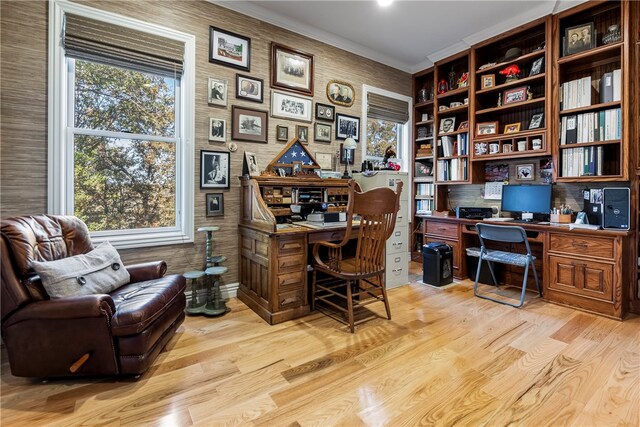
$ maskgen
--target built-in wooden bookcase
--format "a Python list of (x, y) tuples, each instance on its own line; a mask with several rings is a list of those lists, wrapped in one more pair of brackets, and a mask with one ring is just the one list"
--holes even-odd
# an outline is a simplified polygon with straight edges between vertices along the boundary
[(469, 103), (471, 72), (469, 60), (469, 49), (451, 57), (437, 62), (435, 66), (435, 94), (434, 114), (435, 118), (434, 131), (437, 137), (435, 155), (435, 183), (458, 184), (471, 182), (473, 177), (469, 152), (471, 145), (469, 138), (470, 122)]
[[(550, 116), (549, 101), (551, 97), (550, 80), (551, 69), (548, 44), (551, 33), (551, 17), (545, 17), (476, 45), (471, 49), (471, 64), (474, 70), (473, 93), (470, 109), (473, 113), (472, 146), (471, 154), (473, 162), (508, 158), (550, 155), (551, 151), (547, 130)], [(518, 70), (514, 77), (508, 77), (507, 70)]]
[[(620, 181), (629, 179), (629, 150), (630, 126), (625, 117), (629, 117), (629, 88), (624, 74), (629, 71), (629, 3), (618, 1), (591, 1), (554, 16), (554, 62), (557, 66), (553, 97), (556, 112), (553, 140), (557, 142), (556, 181), (564, 182)], [(570, 45), (567, 40), (578, 39), (582, 31), (586, 30), (589, 42), (582, 45)], [(620, 38), (610, 37), (609, 33), (613, 26), (618, 26)]]

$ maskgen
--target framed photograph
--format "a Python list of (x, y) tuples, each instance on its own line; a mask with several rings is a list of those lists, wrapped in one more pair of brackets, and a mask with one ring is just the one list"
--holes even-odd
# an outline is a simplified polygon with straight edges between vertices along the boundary
[(279, 141), (288, 141), (288, 127), (283, 125), (277, 125), (276, 130), (276, 139)]
[(236, 74), (236, 98), (254, 102), (263, 103), (263, 80), (261, 79), (239, 74)]
[(476, 129), (476, 135), (479, 136), (486, 135), (497, 134), (498, 124), (497, 120), (496, 122), (488, 122), (478, 123)]
[(208, 78), (208, 103), (212, 105), (227, 106), (227, 88), (228, 84), (226, 79)]
[(206, 217), (224, 216), (224, 198), (223, 193), (206, 193)]
[(268, 123), (268, 113), (265, 111), (251, 109), (237, 106), (232, 106), (232, 139), (236, 140), (252, 142), (267, 143)]
[(481, 89), (485, 89), (487, 88), (494, 87), (495, 85), (495, 74), (489, 74), (487, 75), (482, 75), (481, 78)]
[(352, 85), (348, 83), (341, 81), (336, 80), (332, 80), (327, 84), (326, 93), (328, 98), (330, 102), (334, 104), (349, 107), (353, 105), (355, 98), (355, 91)]
[(516, 165), (516, 180), (525, 181), (529, 181), (534, 180), (534, 164), (523, 164), (521, 165)]
[(313, 85), (314, 59), (313, 55), (288, 47), (272, 42), (271, 82), (271, 86), (294, 91), (309, 95), (313, 95)]
[(260, 176), (260, 168), (258, 165), (257, 159), (254, 153), (245, 151), (244, 155), (244, 159), (246, 166), (246, 172), (248, 172), (249, 176)]
[(209, 129), (209, 141), (222, 142), (226, 142), (226, 121), (222, 119), (214, 118), (210, 118)]
[(333, 122), (335, 115), (335, 107), (326, 104), (316, 103), (316, 111), (315, 118), (321, 120), (325, 120)]
[(512, 123), (514, 124), (509, 124), (505, 125), (503, 134), (516, 133), (520, 131), (521, 123)]
[(297, 95), (271, 90), (271, 116), (275, 117), (310, 122), (312, 121), (312, 106), (313, 102), (311, 98), (303, 97)]
[(317, 152), (316, 151), (315, 156), (316, 161), (322, 170), (332, 170), (332, 159), (333, 157), (331, 153), (321, 153)]
[(531, 121), (529, 125), (529, 129), (537, 129), (542, 127), (544, 117), (544, 113), (537, 113), (539, 114), (534, 114), (531, 119)]
[(229, 189), (230, 160), (230, 156), (229, 152), (224, 152), (201, 150), (200, 175), (201, 175), (200, 184), (200, 189), (211, 188), (222, 188)]
[(359, 132), (360, 118), (343, 114), (336, 114), (336, 127), (335, 138), (341, 140), (351, 137), (358, 142), (359, 139)]
[(316, 122), (314, 129), (314, 141), (319, 142), (324, 142), (331, 143), (331, 138), (332, 128), (330, 124), (320, 123)]
[(292, 168), (292, 175), (295, 175), (301, 172), (302, 172), (302, 170), (303, 162), (299, 161), (295, 161), (293, 162), (292, 163), (293, 167)]
[(309, 138), (308, 133), (309, 130), (308, 126), (296, 125), (296, 135), (298, 139), (301, 143), (306, 144), (309, 142)]
[(565, 49), (564, 50), (566, 55), (569, 55), (581, 52), (595, 47), (594, 28), (594, 22), (571, 27), (565, 29), (564, 45)]
[(455, 126), (456, 118), (454, 117), (449, 117), (440, 120), (439, 134), (444, 134), (452, 132), (456, 131), (455, 130)]
[(469, 122), (467, 121), (462, 121), (458, 127), (458, 131), (467, 130), (469, 129)]
[[(340, 145), (340, 163), (342, 164), (346, 164), (347, 162), (347, 158), (346, 151), (344, 148), (342, 142)], [(349, 150), (349, 164), (352, 165), (355, 163), (355, 148)]]
[(527, 92), (528, 86), (523, 86), (521, 87), (505, 90), (503, 94), (504, 105), (506, 105), (514, 103), (523, 102), (527, 100)]
[(544, 57), (543, 57), (536, 59), (532, 64), (532, 65), (529, 76), (533, 76), (541, 73), (544, 62)]
[(229, 31), (211, 26), (210, 27), (209, 62), (215, 63), (243, 70), (249, 72), (250, 70), (250, 59), (251, 39)]

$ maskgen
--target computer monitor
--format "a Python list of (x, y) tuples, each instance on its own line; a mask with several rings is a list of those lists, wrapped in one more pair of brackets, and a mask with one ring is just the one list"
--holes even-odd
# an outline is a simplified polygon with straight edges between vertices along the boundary
[(552, 185), (504, 185), (502, 189), (502, 195), (501, 210), (508, 212), (524, 212), (536, 214), (549, 215), (551, 209), (552, 199)]

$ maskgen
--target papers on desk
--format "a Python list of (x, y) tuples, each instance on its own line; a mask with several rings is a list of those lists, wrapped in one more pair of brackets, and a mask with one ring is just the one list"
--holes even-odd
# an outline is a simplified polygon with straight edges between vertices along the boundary
[[(318, 230), (322, 230), (341, 229), (346, 228), (347, 224), (347, 221), (341, 222), (319, 222), (301, 221), (296, 223), (296, 225)], [(359, 225), (360, 221), (353, 221), (351, 225), (355, 226)]]

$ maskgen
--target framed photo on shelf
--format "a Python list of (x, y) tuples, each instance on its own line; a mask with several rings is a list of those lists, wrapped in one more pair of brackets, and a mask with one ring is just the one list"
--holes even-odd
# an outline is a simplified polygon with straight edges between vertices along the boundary
[(294, 91), (309, 95), (313, 95), (314, 56), (310, 54), (273, 42), (272, 43), (271, 82), (272, 87), (280, 88)]
[(495, 74), (489, 74), (485, 75), (481, 75), (481, 89), (483, 89), (490, 88), (495, 86)]
[(296, 125), (296, 135), (299, 141), (304, 144), (308, 144), (309, 140), (309, 136), (308, 134), (309, 130), (308, 126)]
[(503, 134), (516, 133), (520, 131), (521, 123), (512, 123), (514, 124), (509, 124), (505, 125)]
[(469, 122), (467, 121), (462, 121), (458, 127), (457, 131), (468, 130), (469, 128)]
[(333, 155), (330, 153), (322, 153), (316, 152), (315, 155), (315, 159), (318, 164), (322, 170), (332, 170), (332, 163)]
[(534, 164), (523, 164), (521, 165), (516, 165), (516, 180), (525, 181), (529, 181), (534, 180)]
[(210, 118), (209, 125), (209, 141), (220, 142), (225, 142), (226, 140), (225, 135), (226, 137), (226, 121), (222, 119), (214, 118)]
[(228, 85), (227, 80), (223, 79), (213, 78), (208, 78), (208, 104), (212, 105), (227, 106), (227, 89)]
[(201, 175), (200, 184), (200, 189), (211, 188), (220, 188), (229, 189), (230, 164), (230, 156), (229, 152), (224, 152), (201, 150), (200, 175)]
[(336, 127), (335, 138), (341, 140), (351, 137), (358, 142), (359, 138), (359, 134), (360, 118), (343, 114), (336, 114)]
[(326, 142), (331, 143), (331, 138), (332, 128), (330, 124), (316, 122), (314, 129), (314, 141), (319, 142)]
[(537, 113), (532, 116), (528, 129), (536, 129), (541, 128), (543, 123), (544, 113)]
[(335, 80), (331, 80), (327, 85), (326, 91), (327, 97), (333, 104), (349, 107), (353, 105), (355, 98), (355, 91), (354, 87), (350, 84), (342, 81)]
[(476, 131), (476, 135), (479, 136), (497, 134), (498, 124), (497, 120), (494, 122), (489, 122), (477, 123)]
[(325, 120), (333, 122), (335, 115), (335, 107), (326, 104), (316, 103), (316, 109), (315, 118), (319, 120)]
[(506, 105), (514, 103), (523, 102), (527, 100), (527, 92), (528, 86), (522, 86), (516, 88), (505, 90), (503, 96), (504, 101), (504, 105)]
[(232, 139), (243, 141), (263, 143), (267, 143), (268, 123), (268, 114), (266, 111), (256, 110), (233, 105), (232, 110)]
[(595, 47), (594, 28), (594, 23), (592, 22), (587, 24), (583, 24), (565, 29), (564, 46), (564, 51), (565, 55), (570, 55), (584, 51)]
[(288, 127), (283, 125), (277, 125), (276, 128), (276, 139), (279, 141), (288, 141)]
[(244, 156), (244, 160), (246, 167), (246, 171), (248, 171), (249, 176), (260, 176), (260, 168), (257, 163), (257, 159), (254, 153), (245, 151)]
[(542, 71), (542, 67), (544, 63), (544, 57), (542, 57), (535, 60), (532, 65), (529, 76), (533, 76), (541, 73)]
[(223, 193), (206, 193), (206, 217), (224, 216), (224, 198)]
[(456, 118), (454, 117), (449, 117), (440, 120), (439, 133), (440, 134), (444, 134), (448, 133), (456, 131), (455, 130), (455, 126)]
[(312, 121), (312, 99), (288, 93), (271, 90), (271, 115), (274, 117), (310, 122)]
[(261, 79), (239, 74), (236, 74), (236, 98), (254, 102), (263, 103), (263, 80)]
[(209, 62), (223, 65), (243, 70), (249, 72), (250, 70), (250, 61), (251, 39), (229, 31), (210, 26)]

